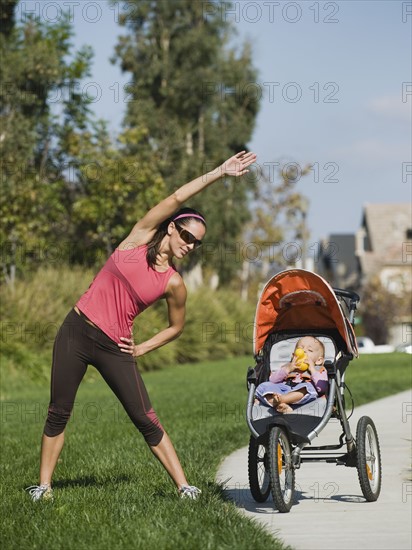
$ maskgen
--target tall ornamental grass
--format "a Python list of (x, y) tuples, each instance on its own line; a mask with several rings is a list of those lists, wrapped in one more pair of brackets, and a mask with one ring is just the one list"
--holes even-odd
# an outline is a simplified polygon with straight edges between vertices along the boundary
[[(63, 266), (40, 269), (25, 279), (17, 281), (13, 289), (5, 286), (1, 289), (1, 319), (3, 366), (6, 370), (25, 371), (33, 378), (48, 376), (50, 365), (51, 352), (55, 335), (61, 323), (80, 296), (88, 287), (94, 277), (95, 271)], [(188, 298), (185, 330), (180, 338), (139, 359), (139, 367), (143, 370), (157, 370), (177, 363), (196, 362), (251, 354), (255, 305), (241, 301), (237, 293), (227, 290), (215, 291), (205, 287), (189, 293)], [(135, 321), (135, 342), (142, 342), (168, 326), (167, 307), (163, 300), (144, 311)]]

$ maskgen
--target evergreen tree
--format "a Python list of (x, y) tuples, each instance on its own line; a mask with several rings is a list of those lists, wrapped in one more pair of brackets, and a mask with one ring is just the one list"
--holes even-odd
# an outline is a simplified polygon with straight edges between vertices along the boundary
[[(124, 72), (131, 72), (132, 80), (129, 89), (131, 100), (128, 104), (125, 119), (126, 128), (148, 128), (147, 143), (160, 159), (159, 168), (170, 192), (183, 183), (212, 168), (234, 153), (244, 149), (251, 138), (259, 105), (256, 89), (256, 72), (252, 65), (250, 49), (246, 44), (239, 54), (228, 45), (233, 33), (231, 26), (216, 12), (212, 14), (206, 12), (204, 3), (187, 0), (153, 1), (149, 0), (133, 0), (119, 22), (129, 30), (128, 34), (120, 38), (115, 57)], [(253, 178), (244, 178), (237, 181), (228, 181), (209, 189), (191, 203), (206, 214), (209, 228), (205, 244), (209, 253), (203, 256), (218, 272), (222, 284), (231, 280), (237, 267), (231, 251), (240, 234), (243, 224), (249, 218), (248, 192), (253, 185)]]

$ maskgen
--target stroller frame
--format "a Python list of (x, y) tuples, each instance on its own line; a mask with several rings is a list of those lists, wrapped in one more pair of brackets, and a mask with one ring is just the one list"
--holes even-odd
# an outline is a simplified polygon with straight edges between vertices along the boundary
[[(306, 286), (316, 277), (316, 284), (325, 284), (328, 292), (337, 300), (343, 301), (348, 312), (344, 335), (342, 328), (324, 328), (308, 329), (300, 327), (294, 329), (284, 328), (276, 331), (276, 325), (266, 332), (255, 347), (259, 351), (255, 355), (256, 365), (248, 369), (247, 376), (248, 396), (246, 410), (246, 421), (251, 434), (249, 449), (249, 479), (252, 496), (259, 502), (266, 501), (271, 491), (275, 506), (281, 512), (289, 512), (293, 503), (295, 470), (300, 469), (302, 462), (326, 462), (357, 468), (360, 485), (365, 499), (373, 502), (379, 497), (381, 482), (381, 461), (378, 437), (372, 420), (365, 416), (359, 420), (355, 438), (352, 433), (345, 407), (345, 371), (350, 361), (357, 356), (356, 340), (352, 329), (355, 314), (360, 298), (355, 292), (331, 287), (319, 276), (304, 270), (290, 270), (276, 275), (265, 288), (275, 279), (286, 277), (303, 277), (309, 281)], [(262, 406), (255, 406), (255, 391), (258, 384), (268, 378), (268, 352), (274, 343), (294, 337), (299, 337), (305, 335), (329, 337), (339, 350), (334, 359), (325, 361), (324, 366), (327, 370), (329, 385), (324, 412), (320, 415), (308, 414), (303, 410), (307, 405), (288, 414), (281, 414)], [(322, 431), (332, 417), (339, 419), (342, 431), (337, 445), (311, 446), (312, 442)], [(263, 412), (263, 417), (256, 417), (256, 409)], [(342, 453), (342, 449), (346, 444), (346, 452)], [(343, 311), (339, 302), (342, 316)], [(299, 290), (304, 293), (309, 291)]]

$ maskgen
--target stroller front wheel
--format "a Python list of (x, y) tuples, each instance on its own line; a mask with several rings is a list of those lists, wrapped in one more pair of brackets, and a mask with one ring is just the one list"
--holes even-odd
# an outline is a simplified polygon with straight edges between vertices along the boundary
[(357, 468), (359, 481), (363, 495), (367, 501), (372, 502), (377, 500), (380, 493), (381, 485), (381, 459), (380, 450), (377, 432), (373, 422), (368, 416), (363, 416), (358, 420), (356, 435), (357, 461)]
[(255, 501), (260, 502), (265, 502), (270, 494), (270, 482), (268, 470), (268, 459), (266, 446), (261, 443), (251, 435), (249, 444), (248, 461), (248, 468), (250, 491)]
[(292, 461), (291, 447), (288, 436), (284, 429), (278, 426), (271, 428), (269, 436), (269, 443), (268, 447), (270, 479), (272, 494), (275, 506), (281, 513), (289, 512), (293, 503), (294, 498), (295, 476), (295, 472)]

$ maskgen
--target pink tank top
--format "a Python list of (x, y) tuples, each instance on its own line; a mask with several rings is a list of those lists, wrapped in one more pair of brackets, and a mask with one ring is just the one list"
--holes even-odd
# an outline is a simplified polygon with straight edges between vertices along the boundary
[(127, 250), (116, 249), (95, 277), (87, 291), (82, 295), (76, 305), (87, 317), (115, 342), (120, 343), (120, 337), (129, 338), (132, 334), (133, 319), (154, 302), (163, 296), (170, 277), (177, 271), (172, 265), (166, 272), (158, 272), (149, 267), (146, 258), (147, 245), (139, 247)]

